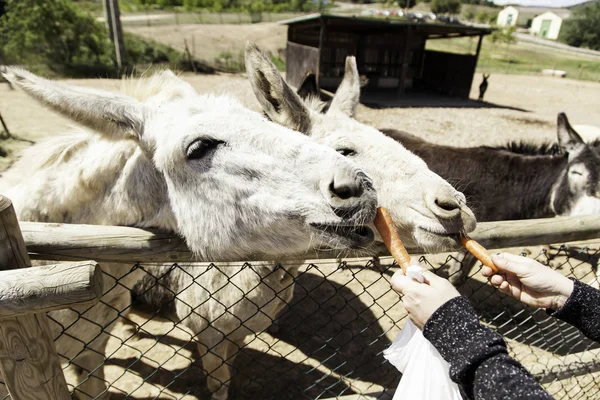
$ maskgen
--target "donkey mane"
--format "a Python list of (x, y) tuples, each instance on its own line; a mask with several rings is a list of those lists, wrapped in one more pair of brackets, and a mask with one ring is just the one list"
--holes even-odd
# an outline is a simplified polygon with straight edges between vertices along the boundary
[(518, 154), (533, 156), (550, 156), (561, 155), (563, 154), (560, 149), (558, 143), (538, 143), (540, 144), (518, 141), (511, 141), (504, 145), (498, 146), (481, 146), (485, 149), (507, 151)]
[[(552, 156), (561, 155), (565, 154), (560, 149), (558, 142), (551, 143), (547, 142), (537, 144), (519, 141), (511, 141), (505, 145), (499, 146), (482, 146), (482, 148), (493, 150), (499, 150), (508, 151), (513, 153), (531, 156)], [(600, 147), (600, 138), (597, 138), (587, 144), (593, 147)]]

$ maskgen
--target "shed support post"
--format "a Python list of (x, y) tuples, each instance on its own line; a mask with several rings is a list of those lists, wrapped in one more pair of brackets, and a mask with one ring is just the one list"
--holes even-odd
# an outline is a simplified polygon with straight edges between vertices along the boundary
[(476, 50), (475, 59), (476, 57), (476, 62), (477, 64), (478, 60), (480, 53), (481, 48), (483, 39), (483, 35), (479, 35), (479, 38)]
[(125, 63), (125, 50), (122, 30), (120, 18), (120, 12), (118, 0), (103, 0), (106, 21), (109, 32), (109, 38), (114, 45), (115, 49), (115, 58), (120, 73)]
[(409, 62), (409, 58), (411, 49), (410, 45), (412, 38), (412, 30), (410, 26), (407, 26), (404, 39), (404, 45), (403, 54), (402, 67), (400, 76), (398, 89), (398, 93), (401, 94), (405, 93), (405, 83), (407, 79), (410, 67)]
[(316, 76), (317, 86), (320, 90), (321, 86), (321, 82), (320, 80), (321, 74), (321, 68), (323, 61), (323, 56), (324, 46), (326, 35), (326, 20), (323, 18), (321, 18), (321, 23), (319, 39), (319, 54), (318, 63), (316, 71)]
[[(70, 400), (70, 395), (55, 347), (48, 319), (45, 313), (39, 313), (5, 318), (0, 321), (0, 374), (4, 384), (0, 383), (0, 396), (6, 389), (14, 400), (26, 399), (47, 400)], [(11, 202), (8, 198), (0, 196), (0, 270), (5, 270), (30, 267), (31, 265), (14, 209)]]

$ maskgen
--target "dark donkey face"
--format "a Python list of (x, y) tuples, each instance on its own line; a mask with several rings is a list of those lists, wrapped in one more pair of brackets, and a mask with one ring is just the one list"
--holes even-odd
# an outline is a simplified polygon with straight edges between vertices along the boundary
[(600, 214), (600, 146), (586, 144), (575, 130), (571, 127), (565, 114), (561, 112), (558, 116), (558, 141), (561, 152), (566, 153), (568, 162), (567, 167), (563, 172), (554, 186), (552, 193), (551, 205), (557, 215), (569, 215), (574, 216), (579, 215)]

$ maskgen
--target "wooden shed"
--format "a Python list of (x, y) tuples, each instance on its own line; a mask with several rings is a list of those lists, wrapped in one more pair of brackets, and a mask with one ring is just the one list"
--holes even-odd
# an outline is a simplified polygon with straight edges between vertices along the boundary
[[(280, 22), (289, 26), (286, 53), (286, 66), (287, 80), (293, 85), (298, 86), (309, 72), (315, 73), (319, 88), (334, 92), (343, 78), (346, 55), (356, 55), (359, 73), (369, 80), (363, 93), (372, 98), (379, 94), (388, 99), (397, 95), (402, 97), (407, 91), (432, 92), (468, 98), (481, 46), (483, 36), (491, 33), (493, 29), (454, 24), (428, 23), (319, 14), (313, 14)], [(461, 37), (474, 36), (479, 38), (475, 54), (460, 54), (425, 50), (427, 40)]]

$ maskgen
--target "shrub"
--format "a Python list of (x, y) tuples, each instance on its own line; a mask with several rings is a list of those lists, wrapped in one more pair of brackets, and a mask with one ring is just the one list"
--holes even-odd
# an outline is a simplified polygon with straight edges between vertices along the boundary
[(117, 71), (113, 45), (109, 40), (105, 26), (67, 0), (7, 0), (5, 14), (0, 17), (0, 54), (6, 63), (25, 64), (35, 72), (53, 75), (65, 75), (79, 77), (116, 76), (120, 73), (132, 71), (137, 64), (169, 63), (175, 66), (182, 58), (182, 54), (167, 46), (151, 42), (130, 34), (124, 33), (124, 44), (126, 53), (124, 71)]
[(565, 42), (569, 45), (579, 47), (583, 46), (596, 50), (600, 50), (600, 2), (595, 1), (575, 10), (569, 19), (564, 21), (560, 33), (560, 40)]

